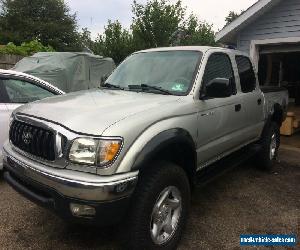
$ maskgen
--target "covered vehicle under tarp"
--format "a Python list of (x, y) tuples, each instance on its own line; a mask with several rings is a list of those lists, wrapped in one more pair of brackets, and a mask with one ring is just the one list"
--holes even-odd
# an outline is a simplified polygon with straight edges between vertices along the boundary
[(114, 70), (115, 66), (113, 59), (109, 58), (104, 58), (100, 56), (82, 52), (39, 52), (30, 57), (26, 57), (17, 63), (13, 69), (14, 70), (33, 75), (46, 81), (52, 84), (65, 92), (70, 92), (94, 88), (99, 87), (102, 79)]

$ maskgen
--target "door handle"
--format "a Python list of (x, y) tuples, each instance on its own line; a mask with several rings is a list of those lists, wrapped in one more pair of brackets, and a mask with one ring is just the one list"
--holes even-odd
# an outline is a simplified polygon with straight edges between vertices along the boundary
[(262, 99), (258, 99), (257, 102), (258, 105), (261, 105), (262, 103)]
[(237, 112), (241, 111), (242, 105), (241, 104), (237, 104), (236, 106), (235, 104), (235, 111)]

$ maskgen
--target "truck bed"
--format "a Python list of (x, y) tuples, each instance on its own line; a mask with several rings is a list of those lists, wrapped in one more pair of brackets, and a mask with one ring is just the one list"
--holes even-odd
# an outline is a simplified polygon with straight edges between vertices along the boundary
[(264, 94), (265, 98), (265, 113), (266, 115), (271, 114), (274, 112), (274, 106), (277, 104), (281, 105), (280, 106), (283, 110), (284, 120), (285, 118), (287, 113), (289, 101), (288, 89), (282, 87), (266, 86), (262, 86), (261, 89)]

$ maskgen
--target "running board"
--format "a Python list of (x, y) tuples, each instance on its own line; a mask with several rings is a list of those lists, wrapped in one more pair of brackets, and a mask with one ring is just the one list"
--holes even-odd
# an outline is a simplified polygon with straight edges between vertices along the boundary
[(206, 167), (198, 172), (196, 178), (196, 186), (198, 187), (202, 187), (229, 171), (236, 167), (242, 163), (248, 160), (256, 154), (258, 153), (261, 148), (261, 146), (256, 144), (252, 144), (251, 146), (247, 146), (240, 150), (218, 161), (207, 167)]

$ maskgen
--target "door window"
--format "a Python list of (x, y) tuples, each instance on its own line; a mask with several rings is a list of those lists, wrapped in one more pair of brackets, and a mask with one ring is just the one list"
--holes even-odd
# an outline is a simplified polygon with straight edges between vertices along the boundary
[(240, 78), (240, 83), (242, 92), (246, 93), (251, 92), (256, 89), (256, 79), (255, 75), (251, 61), (247, 57), (243, 56), (236, 56), (236, 61)]
[(5, 87), (4, 86), (4, 85), (1, 79), (0, 80), (0, 103), (7, 103), (9, 102), (9, 98)]
[(7, 99), (6, 103), (26, 103), (31, 102), (42, 99), (48, 97), (54, 96), (55, 94), (41, 87), (29, 82), (21, 80), (11, 79), (2, 79), (0, 83), (1, 83), (2, 87), (1, 88), (2, 95)]
[(229, 79), (232, 89), (232, 95), (236, 94), (236, 87), (234, 74), (231, 61), (228, 55), (227, 55), (223, 53), (215, 53), (210, 56), (207, 63), (205, 70), (204, 76), (203, 77), (202, 90), (205, 94), (205, 88), (208, 83), (212, 80), (216, 78), (222, 78)]

